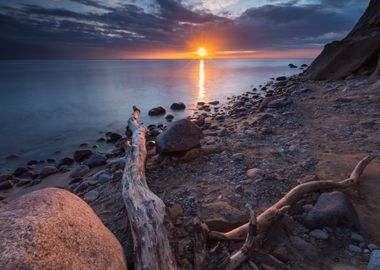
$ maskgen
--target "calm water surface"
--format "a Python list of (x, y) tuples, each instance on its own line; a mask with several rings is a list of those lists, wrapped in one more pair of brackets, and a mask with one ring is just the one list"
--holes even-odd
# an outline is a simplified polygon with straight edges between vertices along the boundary
[[(255, 59), (215, 60), (208, 59), (204, 60), (112, 60), (96, 61), (92, 60), (68, 61), (0, 61), (0, 165), (11, 165), (4, 157), (12, 153), (18, 153), (23, 159), (12, 163), (19, 163), (29, 159), (45, 159), (49, 157), (60, 156), (70, 153), (82, 142), (94, 142), (107, 131), (123, 131), (131, 112), (132, 105), (137, 105), (143, 112), (142, 119), (144, 123), (165, 123), (164, 117), (148, 117), (147, 112), (150, 108), (161, 105), (169, 109), (171, 102), (183, 101), (189, 109), (179, 113), (167, 112), (174, 114), (177, 119), (185, 117), (191, 113), (196, 101), (224, 100), (228, 96), (245, 92), (275, 76), (296, 74), (301, 70), (287, 68), (289, 63), (295, 64), (310, 63), (311, 59)], [(53, 154), (59, 150), (61, 154)]]

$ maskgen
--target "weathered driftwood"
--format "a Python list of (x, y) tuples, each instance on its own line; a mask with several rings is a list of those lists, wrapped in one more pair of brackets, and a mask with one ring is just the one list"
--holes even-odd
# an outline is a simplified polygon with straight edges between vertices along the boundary
[[(262, 213), (257, 218), (257, 239), (259, 242), (263, 240), (271, 226), (293, 205), (301, 199), (305, 195), (310, 193), (319, 191), (340, 190), (349, 188), (358, 183), (361, 175), (367, 166), (374, 158), (374, 156), (368, 156), (364, 158), (356, 165), (349, 178), (338, 182), (328, 181), (330, 180), (320, 181), (313, 181), (298, 185), (287, 193), (287, 194), (276, 203)], [(209, 238), (215, 240), (244, 240), (247, 234), (249, 226), (249, 222), (243, 225), (226, 233), (210, 231)]]
[(128, 122), (128, 126), (133, 132), (131, 146), (127, 148), (126, 164), (122, 180), (123, 192), (123, 197), (126, 208), (134, 242), (134, 253), (135, 258), (134, 265), (135, 269), (140, 270), (165, 270), (176, 269), (176, 264), (169, 244), (167, 231), (164, 224), (165, 208), (164, 202), (150, 190), (146, 182), (145, 171), (145, 164), (147, 153), (145, 140), (147, 129), (142, 125), (138, 125), (138, 119), (140, 112), (136, 107), (132, 117)]

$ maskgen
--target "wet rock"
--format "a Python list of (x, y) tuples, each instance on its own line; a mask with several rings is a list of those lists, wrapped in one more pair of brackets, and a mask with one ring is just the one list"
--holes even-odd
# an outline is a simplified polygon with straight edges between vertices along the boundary
[(300, 66), (304, 68), (307, 67), (309, 66), (306, 64), (303, 64)]
[(13, 173), (14, 176), (19, 177), (28, 172), (29, 172), (29, 169), (26, 167), (18, 167), (18, 169), (17, 167)]
[(74, 152), (73, 157), (74, 160), (78, 162), (80, 162), (86, 159), (92, 155), (94, 153), (91, 150), (87, 149), (81, 149), (83, 150), (78, 150)]
[(31, 160), (29, 161), (28, 161), (27, 165), (29, 166), (38, 164), (40, 162), (37, 160)]
[(348, 248), (349, 251), (353, 253), (361, 253), (362, 251), (362, 249), (358, 246), (351, 244), (350, 244)]
[(40, 172), (40, 176), (41, 178), (45, 178), (46, 177), (54, 174), (57, 173), (58, 170), (57, 169), (55, 166), (45, 166)]
[(351, 232), (351, 240), (355, 242), (362, 243), (360, 242), (364, 242), (364, 238), (359, 234), (355, 232)]
[(327, 240), (328, 238), (329, 237), (327, 232), (323, 230), (317, 229), (315, 230), (314, 230), (310, 232), (310, 236), (311, 236), (317, 239), (322, 240)]
[(287, 65), (290, 67), (288, 68), (297, 68), (297, 66), (291, 63)]
[(115, 237), (102, 223), (91, 208), (80, 198), (65, 190), (54, 188), (48, 188), (26, 194), (0, 208), (0, 269), (107, 269), (127, 269), (122, 247)]
[(211, 230), (222, 231), (222, 232), (230, 230), (243, 224), (247, 222), (248, 218), (247, 214), (232, 206), (226, 202), (220, 201), (212, 203), (206, 204), (202, 204), (199, 210), (198, 214), (202, 221), (203, 221), (208, 225)]
[(375, 244), (372, 243), (368, 245), (368, 248), (372, 251), (377, 250), (380, 248)]
[(75, 178), (82, 177), (90, 171), (90, 168), (86, 165), (79, 165), (72, 169), (72, 170), (70, 174), (71, 179), (72, 178)]
[(287, 80), (287, 77), (285, 76), (280, 76), (276, 78), (276, 81), (283, 81)]
[(380, 250), (374, 250), (371, 254), (369, 262), (367, 266), (367, 269), (370, 270), (380, 270)]
[(173, 110), (183, 110), (187, 107), (186, 106), (183, 102), (179, 102), (177, 103), (171, 103), (173, 104), (169, 107)]
[(200, 146), (200, 139), (203, 137), (202, 132), (196, 124), (187, 119), (183, 119), (174, 122), (162, 133), (157, 137), (157, 153), (162, 154), (168, 154), (180, 152), (189, 150)]
[(0, 184), (0, 190), (6, 190), (11, 188), (15, 185), (14, 184), (12, 180), (4, 180), (6, 181), (2, 181)]
[(91, 202), (96, 200), (99, 196), (99, 192), (96, 190), (92, 190), (88, 192), (84, 195), (84, 200), (87, 202)]
[(162, 106), (158, 106), (160, 107), (153, 108), (150, 110), (149, 110), (148, 114), (151, 116), (156, 116), (165, 114), (166, 112), (165, 108), (162, 107)]
[(292, 102), (291, 100), (285, 97), (277, 99), (276, 99), (269, 102), (266, 106), (268, 108), (281, 108), (291, 104)]
[(174, 116), (170, 114), (166, 115), (165, 119), (169, 122), (171, 122), (174, 118)]
[(21, 157), (19, 155), (15, 154), (11, 154), (7, 156), (6, 159), (7, 160), (13, 160), (18, 159)]
[(212, 101), (207, 103), (211, 104), (209, 105), (214, 105), (214, 106), (219, 104), (219, 101)]
[(114, 132), (111, 132), (107, 133), (107, 135), (108, 138), (107, 142), (114, 143), (115, 143), (121, 139), (122, 139), (122, 135), (118, 133)]
[(309, 211), (306, 217), (305, 222), (306, 226), (313, 229), (315, 228), (332, 227), (340, 227), (359, 228), (359, 221), (357, 213), (355, 209), (347, 195), (341, 192), (336, 191), (329, 193), (324, 193), (319, 197), (317, 202), (313, 208)]
[(69, 157), (66, 157), (62, 159), (59, 164), (62, 165), (72, 165), (74, 163), (74, 159), (73, 159)]
[(106, 158), (102, 155), (98, 153), (93, 153), (84, 163), (84, 165), (86, 165), (90, 167), (91, 168), (97, 167), (106, 164)]

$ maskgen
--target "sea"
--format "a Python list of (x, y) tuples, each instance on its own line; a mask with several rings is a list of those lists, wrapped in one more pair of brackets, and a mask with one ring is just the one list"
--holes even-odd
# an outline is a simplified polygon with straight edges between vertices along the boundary
[[(241, 94), (267, 82), (270, 78), (282, 75), (288, 76), (302, 72), (299, 68), (288, 68), (289, 63), (299, 66), (303, 64), (310, 64), (313, 59), (197, 59), (191, 60), (24, 60), (0, 61), (0, 167), (12, 167), (33, 159), (43, 160), (49, 158), (58, 158), (69, 155), (82, 143), (96, 144), (96, 140), (108, 131), (124, 132), (127, 121), (132, 112), (132, 106), (136, 105), (142, 112), (141, 121), (147, 124), (166, 123), (164, 116), (152, 117), (148, 116), (149, 109), (158, 106), (162, 106), (177, 119), (184, 118), (193, 113), (198, 101), (209, 101), (218, 100), (225, 103), (227, 97)], [(185, 111), (174, 112), (169, 109), (172, 102), (184, 102), (187, 107)], [(17, 154), (20, 158), (13, 160), (5, 159), (9, 154)]]

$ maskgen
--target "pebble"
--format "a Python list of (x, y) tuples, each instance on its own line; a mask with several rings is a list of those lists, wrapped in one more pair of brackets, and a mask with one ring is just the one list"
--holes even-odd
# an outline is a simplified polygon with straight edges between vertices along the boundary
[(349, 251), (353, 253), (361, 253), (362, 251), (362, 249), (358, 246), (351, 244), (350, 244), (348, 248)]
[(311, 236), (317, 239), (323, 240), (327, 240), (329, 236), (328, 237), (328, 233), (323, 230), (317, 229), (315, 230), (314, 230), (310, 232), (310, 236)]
[(358, 243), (363, 242), (364, 242), (364, 238), (359, 234), (355, 232), (352, 232), (351, 235), (351, 240), (355, 242), (360, 242)]
[(90, 202), (94, 201), (95, 200), (99, 197), (99, 192), (96, 190), (92, 190), (85, 194), (84, 199), (85, 201)]
[(379, 247), (375, 244), (372, 243), (368, 245), (368, 247), (371, 251), (378, 250), (379, 250)]

